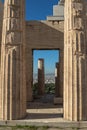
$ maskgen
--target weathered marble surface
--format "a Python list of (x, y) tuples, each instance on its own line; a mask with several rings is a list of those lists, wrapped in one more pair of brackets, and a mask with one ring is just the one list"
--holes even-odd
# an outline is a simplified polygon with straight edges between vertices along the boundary
[(64, 43), (64, 118), (72, 121), (85, 120), (87, 120), (87, 46), (86, 31), (87, 29), (86, 25), (87, 21), (86, 14), (86, 6), (87, 4), (85, 0), (66, 0), (65, 3), (65, 25)]

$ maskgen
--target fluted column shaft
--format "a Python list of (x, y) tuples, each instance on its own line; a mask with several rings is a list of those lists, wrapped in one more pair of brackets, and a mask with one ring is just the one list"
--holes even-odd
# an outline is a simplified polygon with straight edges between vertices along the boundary
[(66, 0), (65, 3), (65, 30), (64, 39), (65, 37), (64, 44), (64, 118), (72, 121), (87, 120), (87, 55), (86, 30), (85, 32), (86, 24), (86, 13), (85, 9), (86, 9), (85, 5), (85, 0)]
[(24, 55), (25, 51), (25, 38), (24, 33), (25, 29), (24, 16), (24, 0), (5, 0), (4, 7), (4, 12), (3, 25), (2, 36), (1, 61), (1, 75), (0, 96), (0, 119), (5, 120), (10, 120), (23, 118), (26, 114), (26, 91), (25, 72), (25, 59)]

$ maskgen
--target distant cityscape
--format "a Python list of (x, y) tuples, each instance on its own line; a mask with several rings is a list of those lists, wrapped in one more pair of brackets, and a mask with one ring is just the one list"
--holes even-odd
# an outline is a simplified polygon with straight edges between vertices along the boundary
[[(55, 83), (55, 74), (51, 73), (47, 74), (45, 74), (45, 83)], [(36, 73), (37, 74), (33, 74), (33, 84), (34, 84), (38, 82), (38, 74)]]

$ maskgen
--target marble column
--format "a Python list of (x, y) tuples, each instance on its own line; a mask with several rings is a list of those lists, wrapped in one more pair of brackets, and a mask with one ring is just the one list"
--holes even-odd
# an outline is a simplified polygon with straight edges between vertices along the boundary
[(45, 84), (44, 71), (44, 59), (39, 59), (38, 62), (38, 93), (39, 95), (43, 95), (45, 92)]
[(59, 71), (60, 83), (60, 97), (63, 98), (63, 69), (64, 59), (63, 61), (64, 56), (64, 52), (63, 51), (65, 50), (60, 49), (59, 52), (60, 52), (59, 55)]
[(55, 70), (55, 97), (60, 97), (61, 93), (60, 95), (60, 70), (59, 63), (56, 63)]
[(87, 22), (86, 17), (86, 8), (87, 2), (84, 0), (66, 0), (65, 3), (65, 25), (64, 30), (65, 28), (64, 35), (64, 118), (68, 120), (75, 121), (80, 121), (87, 120), (87, 51), (86, 32), (86, 26)]
[(0, 93), (0, 120), (11, 120), (20, 119), (26, 116), (26, 90), (25, 65), (25, 30), (24, 11), (24, 0), (5, 0), (4, 3), (4, 10), (3, 25), (2, 34), (1, 53), (1, 74)]

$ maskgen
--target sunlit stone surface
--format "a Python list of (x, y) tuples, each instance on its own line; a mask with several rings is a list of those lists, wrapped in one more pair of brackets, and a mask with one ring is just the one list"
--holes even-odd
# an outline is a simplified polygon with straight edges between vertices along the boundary
[(65, 3), (65, 23), (64, 46), (64, 118), (73, 121), (83, 120), (87, 120), (87, 36), (86, 32), (87, 28), (86, 6), (87, 4), (85, 0), (66, 0)]
[[(65, 120), (76, 121), (80, 121), (87, 120), (87, 0), (65, 0), (65, 7), (64, 16), (60, 8), (60, 14), (58, 11), (58, 15), (63, 16), (62, 19), (57, 17), (52, 18), (45, 21), (25, 21), (24, 18), (25, 13), (24, 10), (24, 4), (25, 6), (24, 0), (5, 0), (4, 9), (4, 15), (3, 12), (3, 6), (0, 2), (1, 9), (0, 7), (0, 30), (0, 38), (1, 48), (0, 46), (1, 53), (0, 58), (1, 56), (0, 63), (0, 120), (10, 120), (21, 119), (25, 117), (26, 113), (26, 101), (32, 101), (33, 99), (32, 87), (33, 83), (32, 79), (33, 75), (33, 64), (32, 66), (33, 58), (33, 49), (55, 49), (60, 50), (59, 62), (60, 62), (59, 72), (60, 82), (59, 86), (60, 88), (60, 98), (63, 99), (64, 112), (64, 116)], [(64, 9), (64, 1), (60, 0), (59, 4), (57, 6), (58, 8), (63, 7)], [(44, 81), (44, 77), (42, 77), (43, 83), (40, 88), (43, 88), (42, 94), (44, 91)], [(41, 62), (38, 67), (44, 71), (44, 67)], [(3, 19), (3, 28), (2, 25), (2, 17)], [(53, 13), (56, 15), (57, 12)], [(41, 75), (38, 79), (40, 80)], [(2, 38), (2, 43), (1, 41)]]

